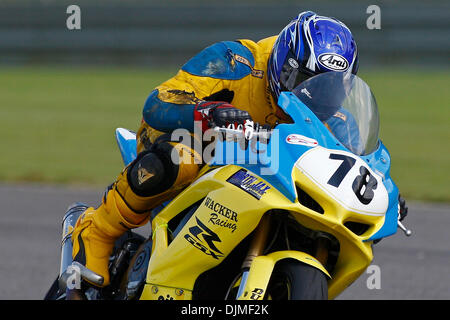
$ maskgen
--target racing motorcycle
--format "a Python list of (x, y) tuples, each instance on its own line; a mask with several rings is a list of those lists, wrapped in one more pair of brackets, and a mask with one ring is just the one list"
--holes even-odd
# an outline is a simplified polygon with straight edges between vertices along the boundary
[[(312, 77), (290, 92), (281, 93), (278, 105), (292, 120), (267, 131), (250, 122), (238, 127), (214, 128), (221, 138), (216, 140), (213, 156), (193, 183), (172, 200), (153, 210), (151, 217), (151, 235), (147, 238), (130, 231), (118, 240), (110, 260), (111, 284), (103, 288), (93, 285), (102, 283), (103, 278), (72, 260), (71, 233), (76, 220), (88, 206), (77, 202), (69, 208), (64, 218), (60, 273), (45, 297), (49, 299), (201, 300), (205, 299), (252, 300), (273, 299), (334, 299), (365, 271), (373, 259), (372, 246), (383, 238), (393, 235), (399, 227), (408, 235), (412, 234), (399, 220), (398, 189), (390, 176), (390, 154), (378, 137), (379, 119), (376, 101), (368, 85), (357, 76), (334, 72), (329, 72)], [(119, 127), (116, 136), (125, 166), (136, 157), (136, 133)]]

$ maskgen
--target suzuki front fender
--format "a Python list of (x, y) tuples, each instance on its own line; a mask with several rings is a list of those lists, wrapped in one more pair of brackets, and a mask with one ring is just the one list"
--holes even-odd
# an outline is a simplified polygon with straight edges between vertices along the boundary
[(321, 271), (330, 279), (332, 278), (323, 265), (316, 259), (312, 256), (306, 253), (297, 251), (285, 250), (287, 251), (279, 251), (271, 253), (267, 255), (255, 257), (250, 267), (248, 275), (243, 292), (239, 299), (240, 300), (262, 300), (264, 296), (276, 263), (285, 259), (294, 259), (313, 267)]

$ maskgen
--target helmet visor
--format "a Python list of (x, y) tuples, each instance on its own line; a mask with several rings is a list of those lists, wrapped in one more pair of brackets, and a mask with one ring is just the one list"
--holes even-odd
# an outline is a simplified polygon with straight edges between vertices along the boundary
[(301, 83), (306, 80), (317, 74), (303, 67), (301, 63), (297, 60), (294, 54), (289, 50), (281, 70), (280, 79), (280, 83), (281, 91), (291, 91)]
[(379, 117), (377, 103), (368, 85), (361, 79), (353, 74), (340, 72), (326, 72), (311, 78), (300, 85), (292, 91), (319, 119), (326, 124), (328, 128), (339, 141), (352, 152), (359, 155), (366, 155), (375, 151), (378, 145), (379, 123)]

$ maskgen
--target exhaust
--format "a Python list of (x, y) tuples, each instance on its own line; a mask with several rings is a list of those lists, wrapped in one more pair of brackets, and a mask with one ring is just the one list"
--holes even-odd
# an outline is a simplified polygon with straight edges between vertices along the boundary
[(62, 276), (66, 274), (68, 267), (72, 265), (73, 261), (72, 256), (72, 248), (73, 250), (72, 241), (72, 236), (73, 230), (78, 219), (84, 211), (88, 208), (85, 204), (81, 203), (75, 203), (68, 207), (66, 214), (63, 219), (62, 226), (62, 231), (61, 254), (61, 259), (59, 276), (60, 280)]
[[(73, 247), (72, 242), (72, 236), (75, 225), (78, 219), (88, 207), (88, 206), (82, 203), (75, 203), (69, 207), (63, 219), (62, 230), (61, 256), (60, 269), (58, 280), (60, 289), (65, 291), (68, 286), (68, 282), (76, 271), (76, 278), (86, 280), (95, 285), (99, 286), (103, 285), (104, 279), (103, 277), (90, 270), (80, 263), (73, 261), (72, 256)], [(76, 289), (70, 288), (67, 293), (67, 296), (76, 299), (83, 295)]]
[(66, 291), (69, 278), (73, 272), (73, 268), (71, 269), (73, 263), (72, 254), (73, 249), (72, 240), (72, 236), (75, 225), (78, 219), (84, 211), (88, 208), (85, 204), (79, 203), (75, 203), (69, 206), (63, 219), (62, 226), (61, 256), (60, 267), (59, 275), (58, 280), (60, 290), (66, 293), (68, 299), (83, 300), (82, 296), (77, 294), (76, 296), (80, 296), (80, 298), (77, 298), (74, 296), (77, 290), (68, 290)]

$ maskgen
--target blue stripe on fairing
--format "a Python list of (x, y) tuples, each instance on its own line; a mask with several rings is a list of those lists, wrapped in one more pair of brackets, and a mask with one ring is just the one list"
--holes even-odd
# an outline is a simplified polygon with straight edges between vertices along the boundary
[[(236, 164), (243, 167), (261, 177), (282, 193), (290, 201), (294, 202), (297, 196), (294, 183), (291, 175), (294, 166), (300, 155), (311, 148), (307, 146), (297, 145), (286, 146), (283, 142), (278, 145), (279, 149), (273, 152), (271, 144), (284, 141), (289, 134), (293, 132), (315, 138), (321, 146), (331, 149), (350, 151), (343, 146), (339, 142), (310, 110), (290, 92), (282, 92), (278, 102), (279, 106), (297, 121), (292, 124), (282, 124), (277, 126), (279, 138), (270, 140), (268, 145), (261, 144), (256, 150), (265, 150), (265, 153), (259, 154), (252, 147), (242, 150), (235, 142), (217, 142), (215, 156), (210, 164), (215, 165)], [(372, 153), (361, 157), (369, 167), (383, 177), (383, 183), (389, 195), (389, 201), (384, 224), (373, 236), (365, 241), (370, 241), (386, 237), (396, 233), (397, 229), (398, 205), (398, 189), (390, 175), (390, 156), (388, 151), (380, 140), (377, 150)], [(282, 164), (271, 172), (261, 175), (261, 169), (270, 170), (273, 156), (272, 152), (278, 154), (278, 160), (282, 160)], [(230, 144), (235, 144), (234, 153), (230, 155), (226, 150), (230, 150)]]
[[(263, 153), (259, 154), (253, 151), (254, 148), (241, 149), (235, 142), (217, 142), (215, 149), (215, 156), (211, 164), (215, 165), (234, 164), (243, 167), (264, 179), (291, 201), (295, 201), (297, 197), (295, 185), (292, 176), (292, 171), (296, 162), (302, 154), (311, 148), (307, 146), (288, 144), (283, 143), (292, 132), (316, 139), (319, 145), (325, 148), (351, 152), (341, 144), (314, 114), (314, 113), (290, 92), (282, 92), (278, 101), (279, 106), (297, 122), (290, 124), (282, 124), (277, 126), (279, 137), (270, 140), (268, 145), (261, 144)], [(397, 229), (397, 221), (398, 189), (390, 176), (390, 157), (386, 148), (380, 141), (377, 150), (368, 155), (360, 156), (372, 170), (383, 176), (383, 183), (389, 195), (389, 202), (384, 224), (380, 230), (367, 241), (374, 240), (394, 234)], [(230, 148), (230, 144), (235, 144), (234, 153), (227, 152)], [(274, 166), (274, 170), (269, 169), (275, 161), (279, 161), (279, 167)], [(278, 149), (272, 147), (272, 143), (278, 144)], [(270, 171), (262, 175), (262, 169)], [(272, 159), (276, 155), (279, 159)]]
[(128, 139), (121, 135), (120, 130), (121, 129), (116, 129), (115, 136), (116, 134), (116, 140), (118, 144), (119, 149), (121, 153), (124, 164), (126, 166), (130, 163), (136, 158), (137, 154), (137, 143), (136, 139)]
[(380, 140), (379, 146), (376, 151), (366, 156), (361, 156), (362, 159), (365, 160), (374, 171), (380, 173), (384, 176), (383, 181), (389, 196), (388, 210), (385, 215), (385, 221), (382, 227), (370, 238), (367, 241), (375, 240), (389, 236), (397, 232), (398, 210), (398, 198), (399, 190), (390, 176), (390, 155), (387, 149)]

